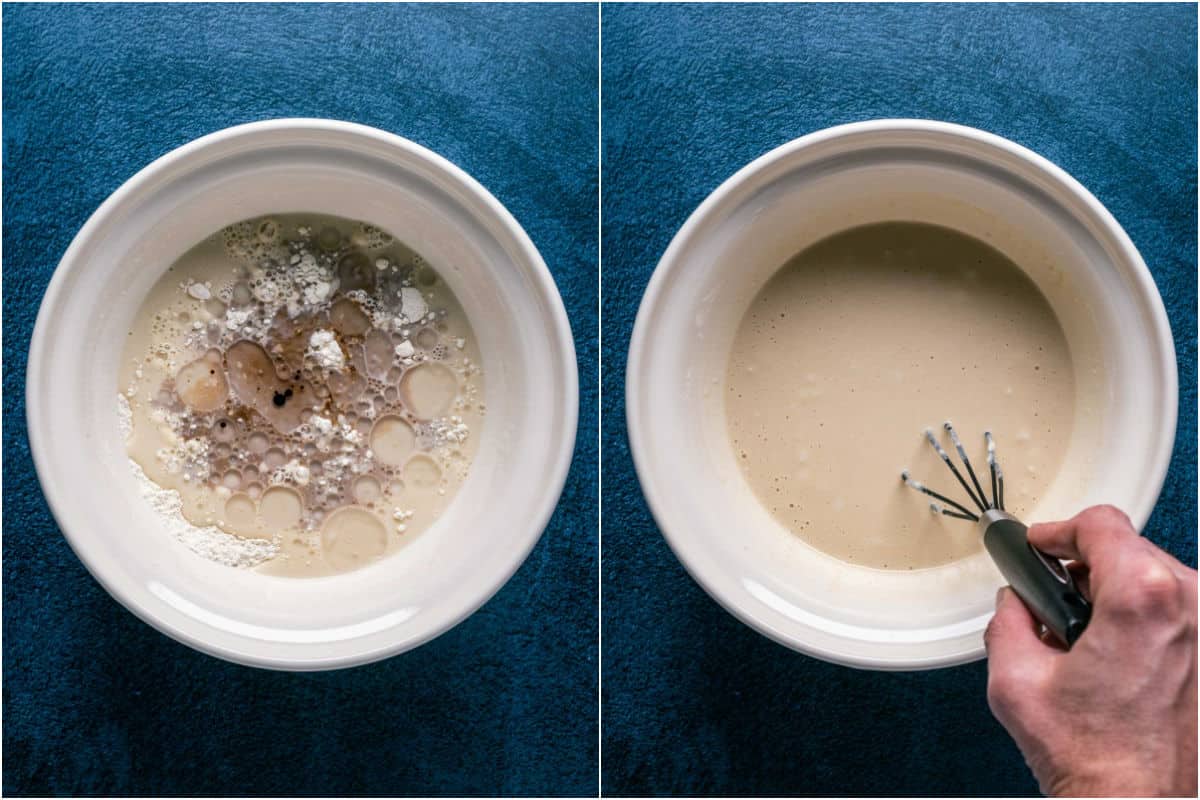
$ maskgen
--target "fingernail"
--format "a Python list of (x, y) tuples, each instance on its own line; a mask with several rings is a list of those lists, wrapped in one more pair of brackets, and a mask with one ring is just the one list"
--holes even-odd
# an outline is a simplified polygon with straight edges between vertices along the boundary
[(995, 602), (996, 608), (999, 608), (1004, 596), (1007, 587), (1002, 587), (998, 589), (995, 598)]

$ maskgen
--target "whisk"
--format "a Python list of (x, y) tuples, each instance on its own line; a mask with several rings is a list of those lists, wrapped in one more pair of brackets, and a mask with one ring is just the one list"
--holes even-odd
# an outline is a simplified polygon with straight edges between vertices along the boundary
[(906, 485), (932, 498), (930, 508), (933, 513), (973, 522), (982, 536), (985, 547), (1002, 574), (1025, 604), (1046, 629), (1069, 648), (1084, 631), (1091, 617), (1091, 606), (1078, 589), (1071, 574), (1059, 560), (1036, 549), (1028, 542), (1026, 526), (1004, 508), (1004, 475), (996, 456), (995, 441), (990, 431), (985, 432), (991, 493), (990, 497), (973, 468), (957, 433), (948, 420), (943, 426), (965, 469), (965, 477), (930, 428), (924, 432), (925, 437), (970, 499), (968, 504), (961, 504), (913, 479), (906, 469), (900, 475)]

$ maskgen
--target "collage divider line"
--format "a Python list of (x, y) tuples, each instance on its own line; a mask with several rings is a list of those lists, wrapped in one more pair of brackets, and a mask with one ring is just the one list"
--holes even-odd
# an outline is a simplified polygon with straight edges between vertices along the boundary
[(603, 327), (603, 211), (602, 204), (603, 192), (602, 99), (603, 0), (597, 0), (597, 7), (597, 244), (596, 248), (597, 264), (597, 370), (596, 374), (597, 382), (597, 478), (596, 490), (597, 502), (596, 518), (597, 524), (597, 750), (597, 774), (596, 797), (603, 797), (603, 692), (602, 639), (603, 621), (602, 611), (603, 599), (603, 519), (602, 515), (603, 505)]

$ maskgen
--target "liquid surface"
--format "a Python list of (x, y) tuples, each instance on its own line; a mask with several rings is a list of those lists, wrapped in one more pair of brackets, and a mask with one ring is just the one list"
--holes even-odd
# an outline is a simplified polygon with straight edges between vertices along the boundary
[(470, 325), (453, 294), (421, 257), (376, 228), (340, 218), (306, 215), (283, 215), (238, 223), (197, 245), (172, 266), (148, 296), (128, 336), (119, 385), (129, 412), (129, 454), (149, 482), (179, 493), (183, 518), (219, 544), (220, 533), (269, 543), (259, 569), (278, 575), (313, 576), (349, 571), (371, 563), (402, 546), (438, 519), (467, 475), (484, 412), (478, 350)]
[(1016, 265), (984, 243), (944, 228), (916, 223), (885, 223), (848, 230), (815, 244), (787, 262), (756, 296), (740, 324), (731, 351), (725, 392), (727, 425), (735, 455), (754, 494), (780, 523), (821, 551), (854, 564), (885, 569), (913, 569), (936, 566), (973, 554), (982, 547), (971, 523), (930, 513), (928, 498), (902, 485), (900, 470), (964, 504), (965, 494), (921, 434), (931, 427), (947, 450), (954, 451), (940, 425), (952, 420), (977, 471), (986, 473), (985, 429), (993, 432), (1004, 473), (1006, 507), (1018, 514), (1031, 508), (1057, 473), (1073, 427), (1075, 387), (1070, 351), (1057, 317), (1040, 291)]

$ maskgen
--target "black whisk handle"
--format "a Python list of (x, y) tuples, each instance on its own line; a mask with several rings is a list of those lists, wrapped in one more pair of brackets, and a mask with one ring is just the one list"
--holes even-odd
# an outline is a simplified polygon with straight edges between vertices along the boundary
[(984, 545), (1002, 574), (1035, 617), (1055, 636), (1069, 648), (1085, 630), (1091, 618), (1091, 606), (1078, 589), (1071, 574), (1058, 559), (1040, 552), (1028, 542), (1026, 526), (1010, 514), (995, 509), (984, 512), (978, 524), (983, 530)]

